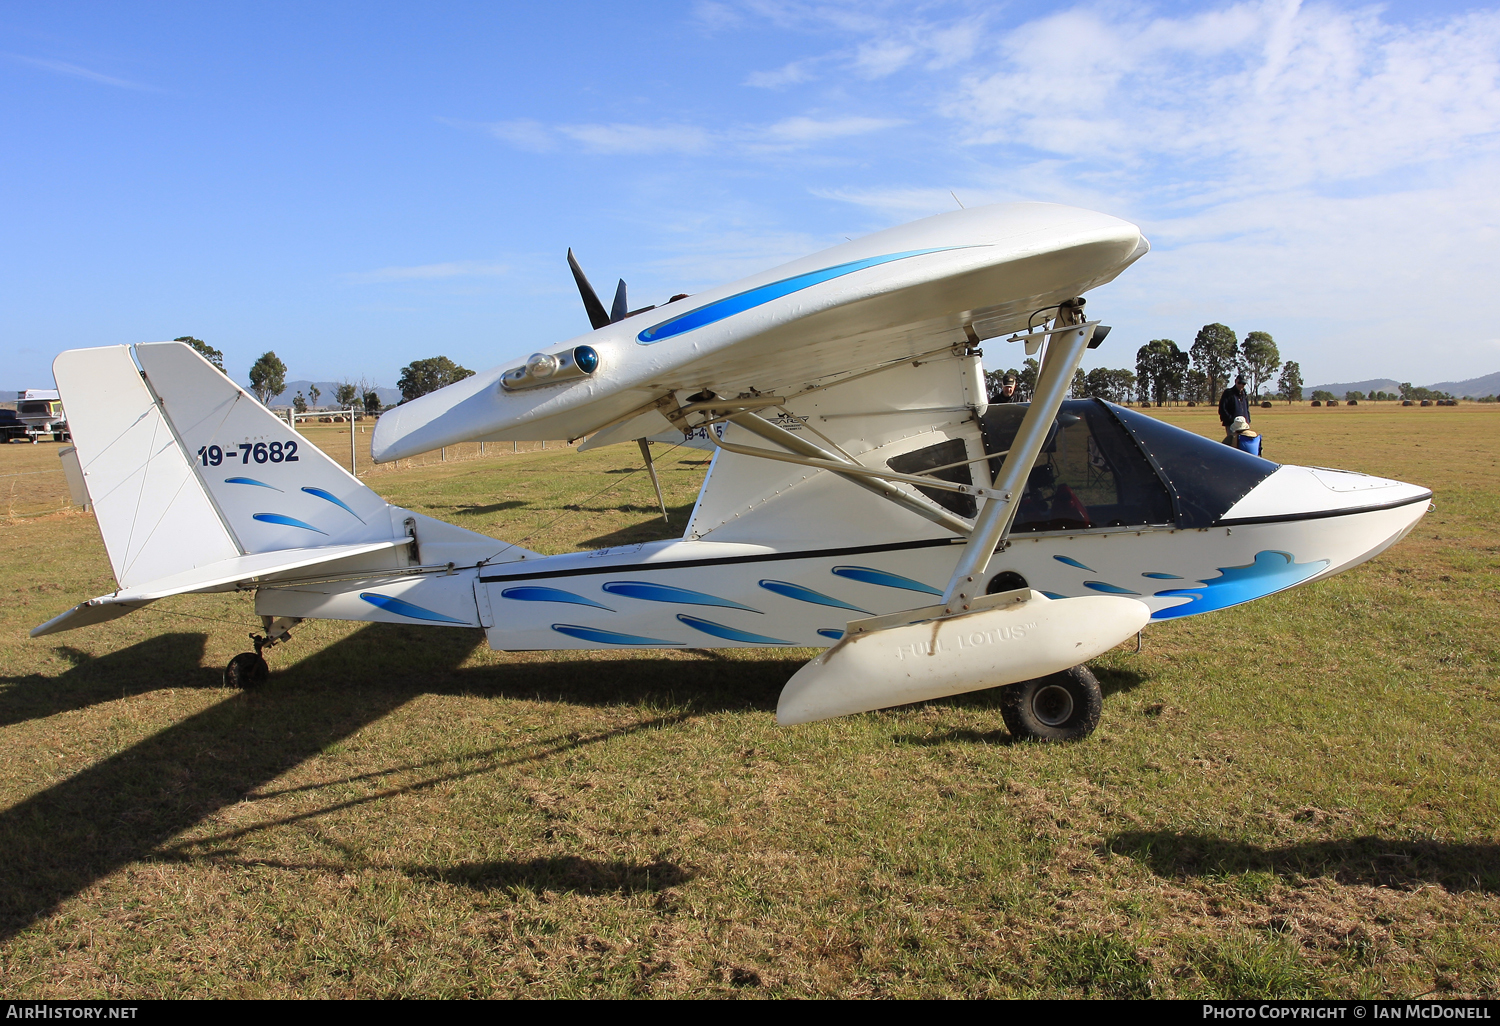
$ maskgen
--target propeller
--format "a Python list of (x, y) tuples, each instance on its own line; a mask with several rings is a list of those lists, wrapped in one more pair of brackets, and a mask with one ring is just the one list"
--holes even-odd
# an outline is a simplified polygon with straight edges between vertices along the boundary
[(610, 323), (614, 323), (624, 319), (630, 314), (627, 298), (627, 287), (624, 279), (619, 279), (610, 314)]
[(610, 312), (606, 312), (600, 299), (585, 275), (574, 255), (570, 247), (567, 256), (568, 262), (581, 296), (592, 327), (596, 330), (609, 324), (616, 323), (632, 315), (655, 309), (655, 304), (630, 311), (628, 304), (626, 283), (623, 279), (619, 279)]
[[(566, 256), (592, 326), (596, 330), (612, 323), (612, 319), (606, 311), (575, 257), (570, 247)], [(623, 293), (623, 281), (617, 294), (616, 305), (620, 304), (620, 297)]]

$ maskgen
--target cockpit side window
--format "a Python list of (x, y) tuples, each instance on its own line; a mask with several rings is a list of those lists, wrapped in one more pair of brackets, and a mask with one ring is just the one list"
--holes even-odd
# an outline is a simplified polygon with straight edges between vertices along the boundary
[[(929, 476), (954, 483), (973, 484), (969, 466), (963, 462), (969, 457), (963, 438), (953, 438), (940, 443), (894, 457), (886, 462), (889, 468), (899, 473), (916, 475), (941, 467), (948, 468), (937, 471)], [(959, 516), (970, 519), (975, 517), (977, 510), (976, 502), (973, 496), (946, 490), (916, 486), (918, 490), (944, 508)]]
[[(1028, 480), (1011, 533), (1055, 531), (1171, 523), (1173, 519), (1172, 501), (1163, 483), (1134, 442), (1102, 404), (1092, 400), (1065, 401)], [(1009, 449), (1028, 406), (1024, 404), (992, 405), (981, 423), (987, 453), (1001, 453)], [(991, 473), (998, 473), (1002, 460), (991, 459)]]
[(1278, 468), (1278, 464), (1160, 421), (1148, 415), (1110, 404), (1101, 404), (1120, 422), (1150, 459), (1170, 488), (1176, 505), (1177, 523), (1184, 528), (1209, 527), (1241, 498)]

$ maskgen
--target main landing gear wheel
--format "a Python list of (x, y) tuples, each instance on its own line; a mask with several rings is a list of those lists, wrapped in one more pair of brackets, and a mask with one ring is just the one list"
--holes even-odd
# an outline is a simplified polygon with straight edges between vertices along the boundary
[(252, 689), (264, 684), (268, 676), (268, 664), (262, 656), (254, 652), (246, 652), (235, 656), (228, 664), (224, 672), (224, 681), (227, 688)]
[(1001, 714), (1010, 732), (1017, 740), (1064, 741), (1080, 740), (1089, 736), (1098, 725), (1102, 710), (1102, 693), (1097, 680), (1086, 666), (1080, 665), (1050, 675), (1005, 686), (1002, 690)]

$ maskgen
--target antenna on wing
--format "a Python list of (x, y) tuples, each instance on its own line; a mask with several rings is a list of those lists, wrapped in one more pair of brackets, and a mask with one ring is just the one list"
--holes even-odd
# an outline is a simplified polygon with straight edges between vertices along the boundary
[[(570, 247), (567, 254), (567, 260), (579, 290), (592, 327), (596, 330), (611, 323), (613, 319), (606, 312), (596, 293), (582, 270)], [(624, 291), (623, 280), (616, 296), (616, 307), (621, 304)]]

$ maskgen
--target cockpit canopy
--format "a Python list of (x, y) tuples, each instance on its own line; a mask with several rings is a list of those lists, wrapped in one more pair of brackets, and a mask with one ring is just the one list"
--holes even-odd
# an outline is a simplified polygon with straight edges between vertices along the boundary
[[(1028, 480), (1011, 533), (1025, 533), (1155, 525), (1199, 528), (1211, 526), (1237, 501), (1278, 468), (1277, 464), (1098, 398), (1064, 402)], [(997, 472), (1030, 405), (1005, 404), (990, 406), (980, 425), (992, 475)], [(893, 470), (908, 474), (965, 460), (963, 440), (953, 439), (888, 461)], [(977, 510), (972, 497), (925, 488), (923, 492), (958, 515), (972, 518)], [(972, 484), (969, 466), (955, 466), (932, 475), (946, 480)]]

